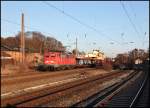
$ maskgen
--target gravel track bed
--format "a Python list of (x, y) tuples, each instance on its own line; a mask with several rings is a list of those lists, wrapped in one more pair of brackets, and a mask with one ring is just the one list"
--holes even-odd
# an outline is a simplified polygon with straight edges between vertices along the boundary
[[(121, 79), (121, 76), (125, 74), (122, 73), (118, 73), (120, 74), (113, 75), (110, 77), (102, 79), (104, 80), (99, 80), (95, 82), (93, 82), (89, 84), (76, 88), (71, 91), (67, 90), (69, 91), (65, 91), (65, 93), (59, 94), (54, 98), (54, 97), (53, 95), (53, 100), (49, 100), (49, 103), (46, 105), (45, 106), (43, 102), (43, 104), (44, 106), (49, 107), (68, 107), (82, 100), (83, 100), (97, 92), (98, 92), (107, 87), (115, 83), (120, 81)], [(115, 79), (117, 78), (114, 77), (120, 77), (120, 78)]]
[(42, 77), (49, 76), (53, 76), (51, 77), (56, 76), (70, 74), (74, 74), (75, 72), (79, 72), (85, 70), (92, 70), (92, 68), (86, 68), (84, 69), (78, 69), (72, 70), (60, 71), (56, 72), (58, 71), (52, 72), (38, 72), (34, 71), (36, 72), (31, 74), (29, 73), (28, 73), (25, 75), (17, 76), (19, 75), (15, 76), (11, 77), (12, 76), (5, 78), (7, 77), (2, 77), (2, 83), (1, 81), (2, 85), (4, 83), (5, 84), (14, 83), (18, 81), (25, 81), (29, 79), (32, 79), (40, 77), (41, 78)]
[(85, 74), (88, 78), (88, 76), (92, 76), (102, 74), (109, 73), (103, 70), (99, 70), (97, 69), (85, 68), (87, 69), (82, 69), (72, 70), (65, 72), (64, 71), (60, 73), (59, 72), (53, 73), (55, 72), (51, 73), (47, 73), (38, 75), (28, 76), (28, 77), (26, 76), (22, 78), (24, 79), (20, 79), (23, 77), (19, 77), (19, 80), (18, 77), (16, 78), (14, 78), (8, 81), (7, 79), (7, 83), (1, 82), (1, 94), (6, 93), (11, 91), (15, 91), (20, 89), (24, 89), (25, 88), (39, 85), (52, 82), (55, 82), (71, 78), (79, 78), (81, 77), (81, 73), (85, 72), (84, 73), (84, 76)]
[(68, 83), (64, 85), (64, 83), (62, 86), (58, 86), (58, 85), (55, 87), (50, 87), (46, 89), (40, 90), (39, 92), (39, 90), (35, 92), (28, 93), (20, 95), (16, 97), (13, 97), (6, 99), (1, 100), (2, 103), (5, 104), (3, 102), (7, 103), (8, 102), (12, 103), (16, 101), (16, 99), (18, 103), (20, 100), (20, 102), (24, 100), (25, 99), (31, 99), (32, 98), (41, 95), (39, 96), (43, 96), (43, 94), (48, 93), (56, 94), (52, 92), (57, 91), (59, 91), (57, 90), (61, 91), (66, 88), (69, 87), (71, 87), (73, 85), (76, 87), (75, 85), (77, 84), (78, 86), (83, 83), (87, 83), (87, 81), (90, 82), (94, 79), (96, 78), (97, 80), (97, 78), (101, 80), (105, 77), (103, 76), (107, 76), (107, 77), (112, 75), (113, 74), (120, 73), (118, 72), (113, 73), (115, 72), (111, 73), (112, 74), (108, 73), (106, 74), (108, 75), (101, 75), (95, 76), (88, 78), (72, 82)]

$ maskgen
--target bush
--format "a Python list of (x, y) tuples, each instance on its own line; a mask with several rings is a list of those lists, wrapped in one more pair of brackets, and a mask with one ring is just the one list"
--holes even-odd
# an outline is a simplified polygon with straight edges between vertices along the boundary
[(110, 64), (104, 63), (102, 67), (103, 67), (104, 70), (111, 71), (112, 69), (112, 65)]

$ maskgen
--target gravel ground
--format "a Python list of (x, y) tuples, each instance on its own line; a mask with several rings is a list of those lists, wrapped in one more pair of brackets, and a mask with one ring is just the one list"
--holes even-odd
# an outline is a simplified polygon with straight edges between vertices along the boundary
[(119, 75), (118, 74), (117, 78), (115, 77), (109, 78), (103, 81), (99, 82), (95, 83), (97, 82), (92, 83), (86, 87), (87, 86), (78, 89), (78, 88), (71, 92), (67, 92), (67, 94), (64, 93), (62, 96), (62, 94), (58, 94), (56, 98), (53, 98), (53, 100), (51, 100), (50, 99), (49, 104), (43, 106), (50, 107), (68, 107), (75, 103), (76, 103), (84, 99), (85, 99), (95, 93), (109, 86), (110, 85), (115, 84), (113, 83), (118, 82), (122, 79), (120, 78), (123, 78), (129, 75), (129, 73), (123, 73)]
[(79, 78), (83, 75), (87, 77), (96, 75), (108, 73), (107, 71), (100, 69), (78, 69), (74, 70), (69, 70), (57, 72), (44, 73), (40, 73), (22, 76), (23, 75), (19, 76), (17, 74), (15, 78), (15, 76), (11, 77), (2, 77), (1, 82), (1, 94), (14, 91), (26, 88), (35, 86), (48, 83), (59, 81), (72, 78)]
[[(86, 98), (96, 92), (101, 90), (110, 85), (116, 81), (117, 81), (122, 78), (120, 77), (125, 77), (130, 73), (128, 72), (115, 72), (115, 74), (113, 70), (113, 72), (107, 72), (106, 73), (102, 72), (101, 74), (91, 74), (96, 77), (90, 77), (92, 78), (90, 82), (86, 84), (78, 86), (75, 87), (71, 89), (67, 89), (63, 91), (54, 93), (50, 95), (48, 95), (37, 100), (33, 100), (33, 102), (29, 102), (29, 104), (24, 104), (21, 106), (29, 106), (42, 105), (46, 105), (54, 107), (63, 107), (72, 105), (74, 103)], [(35, 93), (30, 95), (29, 96), (30, 99), (32, 95), (34, 96), (33, 97), (39, 94), (39, 95), (50, 92), (49, 89), (46, 89), (42, 88), (41, 92), (33, 92)], [(84, 72), (84, 75), (83, 73), (83, 69), (80, 75), (80, 78), (84, 78), (85, 77), (89, 79), (88, 77), (88, 73), (89, 71)], [(28, 95), (24, 95), (24, 97), (22, 97), (22, 99), (18, 97), (17, 101), (18, 99), (20, 102), (23, 98), (24, 99), (28, 97)], [(90, 72), (100, 73), (99, 70), (100, 72), (99, 68), (98, 70), (90, 70)], [(105, 74), (107, 73), (107, 75), (106, 76), (110, 73), (113, 73), (108, 76), (109, 77), (103, 77), (104, 73)], [(99, 78), (98, 80), (92, 81), (93, 78)], [(69, 87), (69, 83), (67, 83), (65, 87)], [(52, 87), (52, 91), (56, 89), (53, 89), (53, 86), (50, 85), (51, 89)], [(58, 83), (57, 86), (59, 87), (60, 83)], [(11, 104), (11, 102), (14, 100), (9, 100)], [(70, 84), (73, 84), (71, 80)], [(73, 82), (76, 84), (76, 81)], [(86, 80), (81, 80), (84, 81)], [(5, 102), (7, 102), (6, 100)], [(119, 74), (116, 74), (117, 73)]]

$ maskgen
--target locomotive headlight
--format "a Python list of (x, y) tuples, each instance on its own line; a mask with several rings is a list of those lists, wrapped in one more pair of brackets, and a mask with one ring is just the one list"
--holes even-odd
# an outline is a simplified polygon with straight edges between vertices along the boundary
[(54, 63), (54, 61), (49, 61), (52, 63)]
[(45, 63), (49, 63), (49, 61), (45, 61)]

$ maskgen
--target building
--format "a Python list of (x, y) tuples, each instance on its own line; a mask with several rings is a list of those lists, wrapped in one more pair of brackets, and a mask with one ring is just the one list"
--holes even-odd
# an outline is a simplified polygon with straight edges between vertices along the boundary
[(3, 45), (1, 45), (1, 67), (5, 66), (5, 64), (10, 64), (14, 63), (14, 61), (11, 55), (5, 52), (12, 51), (12, 49), (7, 46)]
[(134, 63), (136, 64), (140, 64), (144, 62), (139, 58), (137, 59), (136, 59)]
[(93, 52), (91, 53), (86, 54), (85, 57), (86, 59), (86, 57), (99, 59), (100, 60), (104, 60), (105, 58), (105, 57), (104, 53), (99, 51), (100, 50), (93, 50)]

